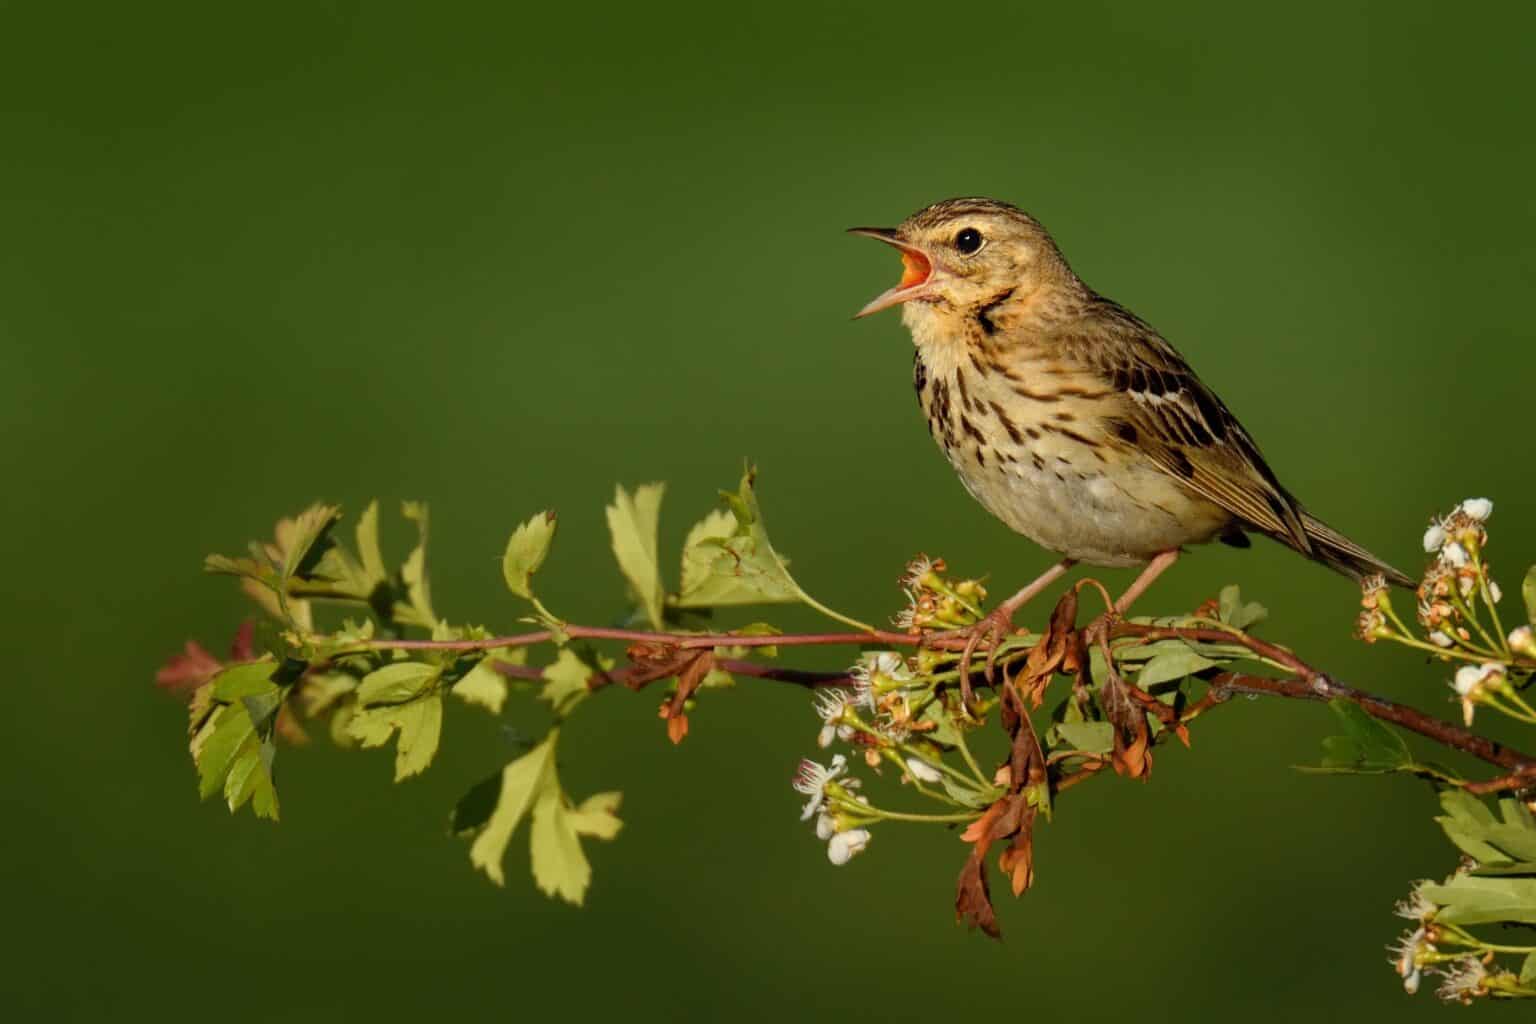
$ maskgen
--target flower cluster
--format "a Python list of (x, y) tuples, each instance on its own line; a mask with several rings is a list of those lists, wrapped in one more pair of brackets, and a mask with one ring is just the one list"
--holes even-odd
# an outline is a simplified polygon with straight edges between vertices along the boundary
[(845, 864), (868, 846), (871, 835), (866, 828), (854, 827), (853, 819), (869, 801), (853, 791), (860, 787), (859, 780), (846, 776), (847, 758), (839, 753), (833, 757), (829, 767), (807, 759), (801, 761), (792, 784), (795, 790), (808, 798), (801, 815), (802, 820), (815, 819), (815, 831), (818, 839), (828, 842), (828, 858), (836, 867)]
[[(1506, 947), (1488, 947), (1463, 927), (1438, 921), (1440, 907), (1424, 895), (1423, 888), (1429, 882), (1420, 880), (1407, 898), (1396, 903), (1395, 913), (1415, 925), (1389, 947), (1389, 962), (1400, 977), (1406, 992), (1416, 994), (1425, 973), (1437, 974), (1441, 979), (1435, 994), (1444, 1001), (1466, 1004), (1483, 997), (1530, 996), (1532, 991), (1522, 985), (1516, 975), (1495, 963), (1495, 951)], [(1474, 866), (1467, 862), (1462, 871)]]
[(1433, 939), (1438, 937), (1434, 920), (1438, 907), (1422, 895), (1419, 885), (1416, 885), (1407, 899), (1398, 902), (1395, 907), (1396, 914), (1415, 923), (1416, 927), (1402, 935), (1397, 942), (1387, 948), (1393, 955), (1389, 960), (1403, 980), (1404, 990), (1410, 994), (1418, 992), (1424, 969), (1435, 961), (1437, 952)]
[(1473, 723), (1475, 707), (1481, 703), (1494, 703), (1498, 695), (1512, 695), (1513, 691), (1508, 683), (1506, 666), (1502, 663), (1491, 662), (1478, 665), (1466, 665), (1458, 669), (1450, 685), (1458, 697), (1461, 705), (1465, 724), (1470, 727)]
[(931, 691), (931, 687), (919, 679), (902, 655), (892, 651), (866, 653), (849, 671), (854, 685), (854, 703), (872, 712), (894, 739), (904, 739), (910, 729), (913, 707)]
[(1383, 638), (1433, 653), (1440, 660), (1464, 662), (1449, 683), (1469, 727), (1478, 706), (1490, 706), (1520, 720), (1536, 723), (1536, 714), (1518, 693), (1536, 666), (1536, 637), (1526, 624), (1504, 635), (1497, 607), (1503, 595), (1484, 557), (1488, 541), (1487, 523), (1494, 506), (1487, 498), (1473, 498), (1460, 502), (1449, 514), (1432, 520), (1423, 537), (1423, 548), (1432, 557), (1416, 590), (1416, 617), (1423, 634), (1409, 629), (1394, 611), (1389, 587), (1380, 575), (1362, 581), (1362, 611), (1357, 621), (1356, 636), (1370, 643)]
[(1486, 522), (1492, 513), (1492, 502), (1484, 497), (1464, 500), (1447, 516), (1433, 520), (1423, 536), (1423, 546), (1426, 553), (1434, 556), (1417, 590), (1417, 617), (1432, 643), (1441, 648), (1465, 646), (1474, 639), (1465, 621), (1473, 615), (1470, 606), (1480, 593), (1490, 605), (1498, 602), (1502, 596), (1497, 583), (1489, 579), (1481, 554), (1487, 542)]
[(932, 681), (912, 668), (904, 657), (893, 651), (867, 652), (848, 672), (854, 689), (830, 688), (819, 691), (815, 698), (816, 712), (822, 723), (816, 744), (824, 749), (838, 740), (860, 749), (866, 764), (877, 772), (884, 761), (891, 760), (901, 767), (904, 778), (923, 783), (940, 783), (943, 774), (935, 765), (941, 752), (920, 735), (934, 728), (934, 722), (919, 720), (920, 712), (938, 698)]
[(895, 616), (894, 621), (898, 628), (911, 632), (918, 632), (929, 628), (954, 629), (972, 625), (982, 617), (981, 607), (985, 601), (986, 589), (975, 579), (952, 580), (944, 575), (947, 567), (942, 559), (931, 559), (925, 555), (920, 555), (908, 564), (898, 582), (908, 598), (908, 606)]

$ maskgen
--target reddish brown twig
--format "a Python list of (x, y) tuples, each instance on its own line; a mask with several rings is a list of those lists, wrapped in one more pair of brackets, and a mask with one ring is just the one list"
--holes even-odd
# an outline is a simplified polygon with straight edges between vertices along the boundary
[[(1283, 647), (1239, 631), (1217, 627), (1170, 627), (1098, 618), (1085, 627), (1067, 631), (1072, 639), (1031, 651), (1030, 660), (1039, 661), (1047, 654), (1081, 649), (1090, 639), (1110, 641), (1133, 638), (1148, 642), (1171, 638), (1238, 645), (1293, 674), (1273, 677), (1227, 671), (1212, 677), (1210, 690), (1178, 719), (1185, 723), (1237, 692), (1321, 701), (1345, 699), (1375, 717), (1506, 770), (1505, 776), (1466, 785), (1471, 792), (1492, 792), (1536, 786), (1536, 758), (1418, 710), (1342, 684)], [(886, 631), (753, 635), (670, 632), (566, 624), (562, 630), (569, 638), (651, 645), (676, 652), (679, 666), (692, 661), (691, 652), (717, 648), (885, 645), (889, 647), (946, 646), (927, 634)], [(387, 650), (448, 650), (468, 652), (523, 647), (555, 640), (554, 630), (540, 630), (473, 641), (375, 640), (332, 656)], [(714, 665), (736, 675), (807, 687), (847, 685), (852, 681), (846, 672), (815, 672), (767, 665), (744, 658), (717, 658)], [(594, 677), (594, 688), (613, 683), (636, 688), (663, 676), (631, 666)], [(1038, 686), (1049, 673), (1025, 670), (1020, 681), (1038, 707)], [(539, 669), (498, 663), (496, 669), (511, 678), (538, 679)], [(1066, 788), (1097, 771), (1097, 767), (1061, 777), (1057, 789)], [(988, 685), (979, 673), (972, 680), (975, 685)]]

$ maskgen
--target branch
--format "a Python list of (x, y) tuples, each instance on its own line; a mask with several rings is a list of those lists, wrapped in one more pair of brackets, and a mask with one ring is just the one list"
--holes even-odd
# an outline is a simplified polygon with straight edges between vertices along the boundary
[(1317, 701), (1340, 699), (1351, 702), (1373, 717), (1391, 723), (1506, 770), (1510, 775), (1484, 783), (1472, 783), (1467, 788), (1473, 792), (1489, 792), (1530, 783), (1536, 776), (1536, 758), (1452, 724), (1432, 717), (1410, 707), (1336, 682), (1324, 674), (1314, 673), (1310, 679), (1276, 678), (1240, 673), (1220, 673), (1211, 682), (1212, 693), (1221, 694), (1219, 701), (1234, 693), (1262, 694)]
[[(1293, 673), (1287, 678), (1224, 671), (1210, 680), (1210, 690), (1186, 719), (1238, 693), (1259, 694), (1314, 701), (1347, 700), (1372, 716), (1501, 768), (1508, 773), (1500, 778), (1467, 784), (1469, 792), (1484, 793), (1520, 788), (1536, 782), (1536, 758), (1403, 704), (1342, 684), (1287, 649), (1228, 627), (1168, 627), (1101, 618), (1075, 631), (1083, 642), (1099, 636), (1108, 639), (1136, 638), (1148, 642), (1166, 639), (1238, 644)], [(954, 648), (964, 645), (964, 638), (889, 631), (746, 635), (729, 632), (689, 633), (574, 625), (562, 625), (563, 634), (576, 639), (625, 641), (689, 651), (728, 647), (883, 646)], [(432, 650), (469, 652), (529, 646), (553, 640), (554, 630), (544, 630), (473, 641), (389, 640), (371, 642), (332, 657), (381, 650)], [(742, 658), (720, 658), (714, 665), (733, 674), (810, 688), (852, 685), (847, 672), (821, 672), (769, 666)], [(596, 676), (589, 684), (593, 689), (615, 683), (637, 688), (658, 678), (633, 666)], [(495, 670), (510, 678), (539, 679), (542, 673), (537, 668), (496, 663)], [(982, 670), (972, 673), (972, 684), (979, 688), (992, 685)], [(1098, 770), (1069, 776), (1073, 784)]]

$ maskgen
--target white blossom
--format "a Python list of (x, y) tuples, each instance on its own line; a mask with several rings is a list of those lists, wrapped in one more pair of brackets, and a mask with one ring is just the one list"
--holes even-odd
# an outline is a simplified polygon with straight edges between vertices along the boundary
[(921, 782), (928, 783), (939, 783), (943, 777), (941, 772), (926, 761), (916, 756), (908, 756), (905, 760), (905, 766), (912, 777)]
[(1428, 639), (1433, 643), (1438, 646), (1446, 648), (1453, 646), (1454, 642), (1450, 635), (1443, 631), (1439, 630), (1435, 630), (1428, 634)]
[(909, 563), (899, 581), (899, 585), (909, 593), (918, 589), (925, 577), (936, 569), (934, 561), (925, 555), (919, 555)]
[(1434, 553), (1440, 550), (1447, 538), (1445, 529), (1439, 521), (1434, 521), (1427, 529), (1423, 538), (1423, 546), (1426, 553)]
[(1475, 707), (1479, 700), (1480, 691), (1487, 681), (1494, 678), (1502, 679), (1507, 668), (1501, 663), (1486, 663), (1479, 666), (1468, 665), (1458, 669), (1450, 686), (1458, 694), (1463, 711), (1465, 723), (1470, 727), (1474, 717)]
[(1493, 504), (1491, 500), (1486, 498), (1473, 498), (1465, 500), (1459, 504), (1452, 514), (1459, 512), (1471, 519), (1481, 522), (1486, 521), (1491, 515)]
[(1388, 951), (1393, 954), (1389, 961), (1402, 979), (1405, 991), (1410, 995), (1417, 992), (1422, 976), (1422, 970), (1418, 964), (1417, 957), (1422, 947), (1428, 946), (1425, 940), (1427, 932), (1422, 926), (1411, 932), (1404, 933), (1394, 945), (1388, 947)]
[(1519, 627), (1509, 633), (1508, 640), (1509, 647), (1517, 652), (1529, 656), (1536, 655), (1536, 634), (1529, 625)]
[(854, 700), (858, 705), (874, 710), (877, 702), (876, 687), (876, 675), (898, 685), (912, 681), (913, 676), (904, 659), (895, 652), (885, 651), (865, 655), (859, 662), (850, 669), (850, 675), (854, 682)]
[(1499, 663), (1486, 663), (1479, 666), (1466, 665), (1462, 667), (1456, 672), (1452, 687), (1460, 696), (1467, 697), (1480, 686), (1488, 677), (1505, 674), (1505, 666)]
[(827, 852), (830, 862), (836, 866), (842, 866), (866, 848), (871, 838), (870, 832), (865, 829), (854, 829), (836, 833), (830, 838)]
[(1397, 902), (1394, 906), (1394, 912), (1397, 916), (1414, 921), (1423, 921), (1433, 916), (1438, 910), (1438, 905), (1423, 896), (1420, 885), (1427, 884), (1425, 880), (1421, 880), (1410, 893), (1408, 897)]
[(1469, 564), (1470, 558), (1467, 551), (1459, 542), (1452, 541), (1445, 544), (1441, 549), (1440, 556), (1442, 563), (1454, 568), (1463, 568)]
[(831, 782), (844, 774), (847, 768), (847, 760), (841, 753), (833, 757), (829, 768), (808, 759), (801, 761), (792, 784), (795, 790), (809, 798), (802, 811), (801, 820), (809, 820), (821, 810), (826, 801), (826, 788)]
[(1462, 960), (1456, 961), (1456, 966), (1444, 969), (1442, 973), (1444, 978), (1436, 993), (1442, 1000), (1449, 1001), (1469, 1002), (1472, 998), (1486, 993), (1484, 982), (1487, 976), (1486, 968), (1476, 956), (1470, 956)]
[(829, 688), (817, 692), (815, 699), (816, 711), (824, 724), (818, 734), (817, 742), (819, 747), (826, 748), (836, 739), (840, 738), (846, 741), (853, 735), (853, 728), (842, 720), (851, 707), (854, 696), (848, 691), (841, 688)]
[(1502, 597), (1502, 590), (1497, 582), (1490, 580), (1488, 583), (1489, 596), (1493, 604), (1501, 601)]
[(823, 811), (819, 813), (816, 820), (815, 830), (818, 840), (829, 841), (836, 833), (836, 822), (832, 816)]

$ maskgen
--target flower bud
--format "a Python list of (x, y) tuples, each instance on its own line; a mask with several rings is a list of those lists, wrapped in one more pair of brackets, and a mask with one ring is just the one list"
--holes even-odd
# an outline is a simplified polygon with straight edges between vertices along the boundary
[(922, 759), (915, 756), (908, 756), (905, 760), (905, 766), (914, 779), (924, 783), (937, 783), (942, 781), (942, 773), (936, 768)]
[(1509, 634), (1508, 643), (1511, 649), (1517, 653), (1530, 657), (1536, 657), (1536, 638), (1530, 625), (1518, 627)]
[(1455, 568), (1461, 568), (1467, 566), (1470, 560), (1468, 553), (1461, 543), (1453, 541), (1444, 545), (1440, 553), (1441, 559), (1445, 564)]
[(1446, 531), (1439, 521), (1435, 521), (1429, 526), (1423, 537), (1423, 547), (1425, 552), (1432, 554), (1440, 550), (1446, 540)]
[(1475, 498), (1465, 500), (1455, 510), (1474, 520), (1481, 522), (1486, 521), (1491, 515), (1493, 504), (1491, 500), (1486, 498)]
[(870, 832), (865, 829), (854, 829), (834, 834), (829, 841), (827, 854), (830, 862), (835, 866), (842, 866), (866, 848), (871, 838)]

